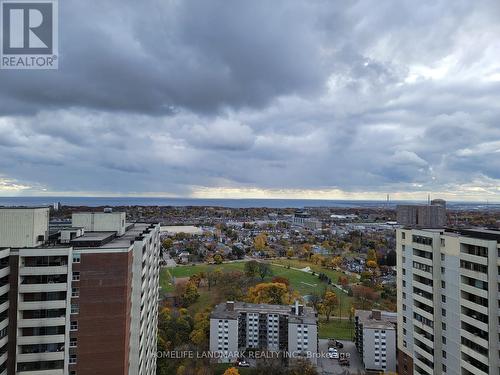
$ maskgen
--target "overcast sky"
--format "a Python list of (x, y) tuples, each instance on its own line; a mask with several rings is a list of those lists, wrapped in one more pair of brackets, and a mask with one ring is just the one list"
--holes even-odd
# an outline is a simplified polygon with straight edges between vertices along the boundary
[(395, 198), (425, 199), (428, 192), (451, 200), (500, 200), (500, 2), (463, 0), (423, 1), (272, 1), (60, 0), (60, 58), (58, 71), (0, 71), (0, 195), (138, 195), (200, 197), (384, 198), (388, 192)]

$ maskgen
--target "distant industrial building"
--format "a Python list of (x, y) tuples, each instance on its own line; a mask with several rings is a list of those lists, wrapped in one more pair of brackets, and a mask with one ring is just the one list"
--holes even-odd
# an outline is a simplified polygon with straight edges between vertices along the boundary
[(421, 228), (441, 228), (445, 226), (447, 221), (446, 212), (446, 202), (440, 199), (436, 199), (425, 205), (397, 205), (396, 211), (397, 215), (397, 223), (402, 226)]
[(229, 301), (215, 306), (210, 318), (210, 351), (220, 353), (221, 362), (232, 362), (236, 360), (234, 353), (250, 349), (254, 349), (293, 353), (299, 355), (310, 358), (314, 363), (318, 348), (317, 325), (317, 314), (313, 308), (296, 303), (292, 306), (284, 305), (256, 304)]
[(397, 313), (375, 310), (371, 311), (363, 310), (356, 310), (355, 315), (355, 344), (364, 365), (366, 371), (375, 372), (396, 372), (397, 358), (396, 356), (397, 352)]
[(314, 230), (319, 230), (323, 227), (321, 221), (311, 217), (310, 214), (304, 211), (296, 211), (294, 214), (292, 221), (293, 225), (302, 227), (307, 229)]
[(130, 375), (143, 374), (152, 375), (156, 373), (156, 349), (159, 261), (159, 224), (127, 224), (124, 213), (79, 213), (74, 215), (71, 226), (60, 227), (49, 236), (49, 208), (0, 208), (0, 375), (9, 374), (91, 375), (104, 374)]

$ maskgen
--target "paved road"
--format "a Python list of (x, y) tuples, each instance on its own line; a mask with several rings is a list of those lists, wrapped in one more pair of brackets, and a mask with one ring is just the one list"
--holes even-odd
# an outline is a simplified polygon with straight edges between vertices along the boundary
[[(355, 347), (355, 343), (351, 341), (339, 340), (344, 344), (344, 348), (339, 350), (339, 354), (345, 353), (350, 356), (350, 367), (340, 366), (340, 365), (337, 359), (324, 358), (320, 358), (317, 363), (318, 371), (321, 375), (360, 374), (364, 374), (364, 368), (362, 364), (358, 353)], [(328, 339), (319, 339), (319, 352), (328, 352)]]

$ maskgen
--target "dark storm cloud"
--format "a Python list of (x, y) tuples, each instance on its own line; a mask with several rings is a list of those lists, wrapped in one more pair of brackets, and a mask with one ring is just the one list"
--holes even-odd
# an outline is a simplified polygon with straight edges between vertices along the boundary
[(0, 71), (0, 186), (32, 186), (33, 194), (45, 187), (49, 191), (105, 193), (166, 193), (187, 195), (201, 188), (325, 190), (332, 189), (364, 193), (447, 191), (457, 194), (478, 191), (487, 196), (499, 193), (500, 87), (500, 6), (494, 1), (421, 2), (407, 1), (372, 2), (280, 1), (141, 1), (68, 1), (61, 2), (61, 58), (59, 71)]
[(0, 112), (4, 114), (25, 112), (32, 113), (40, 109), (82, 107), (110, 111), (130, 111), (151, 114), (170, 114), (178, 108), (204, 112), (213, 112), (225, 107), (262, 107), (278, 95), (316, 91), (321, 89), (326, 72), (319, 59), (320, 50), (311, 7), (282, 1), (269, 6), (269, 2), (185, 1), (171, 1), (149, 0), (138, 3), (134, 1), (85, 1), (69, 0), (60, 3), (61, 69), (56, 72), (0, 72)]

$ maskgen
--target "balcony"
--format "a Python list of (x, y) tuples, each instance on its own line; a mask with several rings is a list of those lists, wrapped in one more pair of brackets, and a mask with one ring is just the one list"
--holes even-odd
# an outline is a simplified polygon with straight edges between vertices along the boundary
[(17, 339), (17, 344), (19, 345), (23, 345), (46, 344), (50, 344), (62, 342), (65, 342), (65, 335), (63, 334), (59, 334), (55, 335), (50, 335), (28, 336), (18, 336)]
[(63, 317), (49, 318), (24, 319), (19, 319), (17, 325), (19, 328), (32, 327), (56, 326), (64, 326), (66, 322), (66, 316), (61, 316)]
[(58, 266), (54, 265), (55, 266), (42, 266), (32, 267), (24, 266), (20, 267), (19, 272), (20, 276), (35, 275), (64, 275), (68, 273), (68, 265), (62, 265)]
[(9, 301), (8, 299), (2, 300), (4, 299), (0, 300), (0, 314), (7, 310), (9, 307)]
[(36, 353), (24, 354), (17, 354), (16, 358), (17, 362), (38, 362), (45, 361), (64, 360), (64, 349), (63, 351), (55, 352)]
[(472, 333), (462, 328), (461, 327), (460, 333), (461, 331), (461, 336), (464, 337), (469, 340), (480, 346), (487, 348), (489, 347), (488, 341), (475, 334)]
[(473, 286), (462, 283), (460, 285), (461, 290), (462, 290), (471, 294), (476, 295), (483, 298), (488, 299), (488, 291), (486, 290), (480, 289)]
[(8, 293), (10, 290), (10, 284), (6, 284), (0, 287), (0, 296), (1, 296)]
[(485, 315), (488, 315), (488, 308), (482, 305), (468, 300), (464, 298), (461, 298), (460, 300), (460, 304), (465, 307), (469, 308), (469, 309), (477, 311)]
[(66, 308), (67, 302), (66, 300), (53, 300), (49, 301), (43, 301), (23, 302), (19, 302), (18, 305), (18, 309), (21, 310), (40, 310), (53, 309)]
[(462, 367), (471, 373), (477, 375), (490, 375), (487, 373), (482, 371), (468, 362), (463, 359), (460, 360), (461, 367)]
[(23, 284), (19, 285), (19, 293), (29, 293), (48, 292), (67, 291), (67, 283), (65, 282), (63, 283), (59, 283), (37, 284)]
[(474, 319), (474, 317), (469, 316), (462, 313), (461, 312), (460, 317), (461, 321), (465, 322), (482, 330), (486, 332), (488, 332), (488, 324), (486, 324), (480, 321), (481, 320)]
[(9, 266), (5, 266), (7, 267), (0, 268), (0, 278), (2, 278), (10, 274), (10, 268)]

